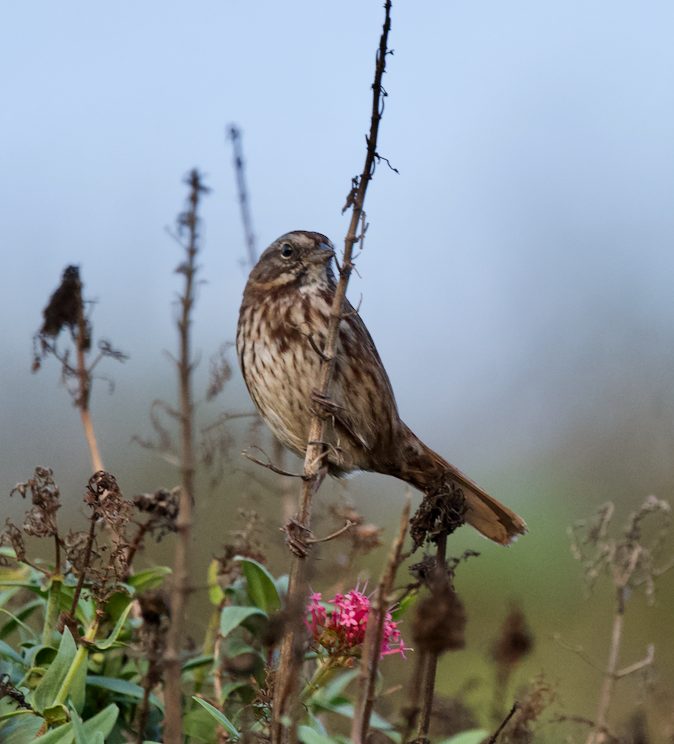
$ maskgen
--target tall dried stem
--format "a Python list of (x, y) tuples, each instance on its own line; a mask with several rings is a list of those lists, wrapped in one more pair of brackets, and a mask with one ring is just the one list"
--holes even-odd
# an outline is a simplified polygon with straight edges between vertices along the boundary
[(77, 375), (79, 387), (77, 402), (80, 412), (82, 424), (89, 447), (94, 473), (105, 470), (99, 453), (89, 406), (91, 387), (91, 374), (86, 365), (85, 354), (87, 346), (88, 329), (84, 313), (81, 285), (77, 298), (77, 336), (75, 340), (77, 351)]
[(362, 661), (359, 678), (359, 691), (356, 702), (351, 734), (352, 744), (363, 744), (367, 741), (371, 717), (374, 706), (377, 676), (383, 638), (385, 622), (397, 569), (402, 561), (404, 540), (409, 526), (411, 500), (408, 496), (400, 521), (399, 533), (393, 544), (386, 568), (381, 578), (377, 593), (369, 615), (362, 653)]
[(187, 232), (186, 259), (176, 270), (185, 276), (184, 292), (180, 297), (181, 314), (178, 320), (180, 354), (177, 363), (179, 382), (181, 445), (181, 491), (177, 526), (179, 538), (176, 546), (171, 597), (171, 623), (168, 631), (166, 653), (164, 661), (166, 677), (165, 698), (166, 712), (164, 738), (165, 744), (181, 744), (183, 738), (181, 688), (182, 646), (185, 630), (185, 612), (191, 589), (189, 581), (189, 546), (192, 508), (195, 494), (194, 487), (195, 464), (193, 426), (193, 411), (191, 378), (193, 370), (190, 345), (191, 314), (195, 299), (196, 258), (198, 251), (198, 205), (201, 194), (208, 190), (202, 185), (199, 173), (193, 169), (186, 181), (190, 187), (188, 210), (179, 217), (178, 224), (179, 235)]
[[(382, 86), (382, 78), (385, 70), (390, 19), (391, 1), (385, 2), (385, 18), (378, 51), (373, 89), (373, 98), (370, 133), (367, 139), (367, 152), (363, 172), (350, 192), (345, 209), (353, 207), (350, 224), (345, 240), (344, 254), (338, 283), (333, 301), (324, 354), (315, 388), (328, 398), (334, 365), (334, 357), (346, 291), (353, 265), (351, 261), (354, 243), (358, 240), (357, 231), (361, 219), (366, 191), (374, 171), (378, 130), (383, 110), (382, 100), (385, 93)], [(306, 555), (293, 555), (290, 573), (288, 605), (294, 610), (281, 646), (278, 669), (275, 684), (271, 731), (271, 742), (278, 743), (284, 740), (284, 727), (280, 719), (288, 713), (290, 700), (297, 688), (297, 680), (302, 660), (302, 653), (298, 643), (302, 633), (302, 611), (306, 603), (307, 590), (306, 577)], [(316, 413), (311, 422), (304, 467), (305, 477), (301, 494), (297, 519), (300, 531), (306, 533), (310, 528), (312, 499), (324, 476), (323, 461), (326, 451), (323, 444), (325, 419)], [(295, 739), (294, 726), (286, 738)]]

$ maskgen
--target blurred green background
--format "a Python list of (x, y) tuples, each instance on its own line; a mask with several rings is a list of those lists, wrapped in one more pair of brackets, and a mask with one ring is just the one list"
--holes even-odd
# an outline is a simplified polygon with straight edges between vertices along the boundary
[[(371, 228), (349, 292), (375, 339), (394, 386), (402, 418), (422, 439), (524, 517), (531, 532), (508, 550), (489, 544), (466, 527), (451, 540), (451, 555), (473, 548), (482, 554), (458, 568), (457, 586), (468, 611), (467, 647), (442, 663), (440, 689), (454, 695), (475, 677), (481, 680), (465, 697), (488, 722), (493, 671), (488, 653), (512, 602), (519, 602), (536, 637), (535, 648), (512, 681), (512, 690), (542, 672), (557, 691), (556, 713), (594, 717), (602, 676), (551, 637), (582, 648), (602, 666), (607, 662), (614, 598), (605, 581), (586, 599), (581, 568), (571, 554), (567, 527), (612, 499), (618, 529), (649, 494), (672, 498), (674, 413), (673, 210), (674, 48), (671, 43), (672, 4), (487, 2), (394, 4), (386, 106), (379, 149), (401, 173), (380, 165), (366, 201)], [(84, 524), (81, 498), (91, 470), (84, 436), (53, 359), (31, 377), (31, 337), (66, 264), (80, 264), (87, 298), (95, 299), (94, 333), (131, 355), (123, 366), (109, 362), (100, 370), (115, 380), (113, 395), (97, 380), (91, 408), (104, 462), (127, 496), (178, 484), (177, 469), (131, 441), (134, 435), (151, 436), (148, 411), (155, 398), (175, 402), (177, 382), (163, 351), (176, 349), (175, 310), (180, 249), (163, 231), (185, 204), (184, 173), (197, 165), (214, 191), (203, 202), (202, 278), (194, 325), (198, 397), (206, 391), (209, 358), (223, 341), (232, 341), (247, 268), (226, 124), (241, 124), (258, 250), (292, 228), (322, 231), (339, 246), (347, 227), (340, 211), (352, 176), (362, 168), (374, 59), (382, 13), (380, 3), (184, 3), (151, 1), (94, 7), (82, 1), (39, 7), (7, 2), (0, 10), (0, 59), (4, 108), (0, 202), (3, 211), (4, 309), (0, 385), (2, 517), (20, 521), (24, 505), (7, 494), (38, 465), (52, 467), (66, 501), (61, 518), (73, 527)], [(280, 574), (289, 562), (282, 541), (283, 501), (274, 478), (237, 455), (254, 440), (272, 450), (266, 432), (251, 432), (246, 419), (234, 425), (224, 479), (212, 490), (202, 474), (195, 516), (193, 571), (203, 587), (207, 564), (237, 526), (237, 506), (258, 511), (272, 570)], [(620, 667), (643, 659), (648, 643), (655, 644), (654, 687), (645, 699), (653, 742), (668, 742), (674, 735), (673, 575), (659, 578), (654, 607), (638, 592), (628, 602)], [(385, 547), (360, 562), (360, 579), (378, 577), (398, 522), (406, 487), (382, 476), (360, 475), (322, 488), (316, 508), (316, 533), (332, 532), (329, 504), (348, 496), (368, 520), (384, 528)], [(203, 425), (225, 412), (253, 411), (232, 354), (233, 376), (222, 396), (197, 410)], [(642, 700), (640, 677), (619, 682), (609, 720), (621, 732)], [(332, 591), (343, 544), (323, 546), (314, 589)], [(140, 557), (147, 564), (172, 561), (171, 537)], [(201, 590), (191, 606), (196, 624), (206, 622), (207, 597)], [(408, 674), (401, 660), (387, 659), (392, 674)], [(674, 552), (670, 538), (662, 561)]]

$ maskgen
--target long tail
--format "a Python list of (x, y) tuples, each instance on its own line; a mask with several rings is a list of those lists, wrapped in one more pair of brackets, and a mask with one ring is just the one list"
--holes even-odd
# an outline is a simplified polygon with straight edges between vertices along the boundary
[(466, 521), (486, 537), (502, 545), (508, 545), (526, 532), (526, 524), (516, 513), (490, 496), (469, 478), (421, 442), (406, 426), (404, 467), (394, 474), (427, 494), (444, 481), (454, 482), (463, 490), (468, 508), (465, 517)]

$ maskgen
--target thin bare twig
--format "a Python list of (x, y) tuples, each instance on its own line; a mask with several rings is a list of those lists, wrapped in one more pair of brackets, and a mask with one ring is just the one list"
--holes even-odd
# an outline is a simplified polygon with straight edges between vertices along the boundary
[(393, 544), (386, 568), (382, 575), (376, 596), (370, 611), (362, 652), (362, 661), (359, 678), (359, 692), (356, 701), (350, 740), (356, 744), (363, 744), (367, 741), (370, 722), (375, 700), (375, 694), (378, 668), (384, 634), (384, 627), (396, 573), (402, 561), (404, 540), (408, 530), (411, 505), (411, 497), (408, 495), (401, 517), (398, 535)]
[(181, 687), (182, 647), (185, 624), (185, 611), (191, 590), (189, 582), (189, 544), (192, 506), (194, 502), (194, 482), (195, 468), (191, 379), (194, 366), (190, 346), (191, 313), (195, 299), (196, 256), (198, 251), (198, 207), (201, 194), (208, 190), (202, 185), (200, 173), (193, 169), (186, 181), (190, 187), (187, 211), (178, 218), (178, 230), (187, 232), (186, 259), (176, 270), (185, 276), (184, 293), (180, 296), (181, 315), (178, 321), (180, 353), (178, 365), (180, 406), (181, 450), (181, 486), (179, 511), (176, 523), (179, 536), (176, 547), (171, 596), (171, 622), (167, 637), (166, 653), (164, 658), (166, 677), (165, 697), (166, 709), (164, 740), (167, 744), (181, 744), (183, 737)]
[(501, 733), (519, 708), (519, 704), (516, 700), (510, 711), (491, 738), (489, 739), (488, 744), (496, 744), (498, 738)]
[[(373, 89), (373, 99), (370, 131), (367, 141), (367, 151), (364, 168), (357, 185), (355, 179), (347, 200), (347, 207), (352, 204), (353, 208), (349, 229), (345, 239), (344, 255), (338, 283), (333, 300), (327, 337), (323, 353), (327, 358), (322, 361), (316, 388), (322, 396), (328, 398), (334, 366), (334, 357), (345, 296), (352, 267), (351, 259), (363, 208), (366, 191), (374, 171), (378, 131), (382, 113), (382, 99), (385, 94), (382, 87), (382, 79), (385, 69), (390, 19), (391, 1), (387, 0), (385, 4), (385, 18), (378, 51)], [(308, 589), (305, 576), (306, 563), (302, 555), (293, 555), (289, 581), (289, 600), (297, 610), (289, 625), (281, 646), (275, 690), (271, 727), (271, 740), (273, 744), (280, 744), (283, 740), (283, 730), (282, 717), (288, 713), (290, 700), (296, 687), (302, 656), (298, 643), (303, 627), (301, 611), (306, 604)], [(328, 451), (322, 443), (324, 437), (325, 417), (315, 413), (311, 422), (305, 459), (305, 472), (309, 477), (303, 484), (298, 513), (298, 521), (307, 531), (310, 527), (312, 498), (324, 476), (323, 461)], [(292, 724), (289, 737), (292, 742), (296, 725)]]
[[(423, 689), (423, 699), (420, 718), (417, 733), (417, 738), (423, 738), (427, 736), (430, 724), (435, 685), (435, 680), (437, 669), (437, 664), (440, 653), (435, 651), (430, 651), (427, 656), (423, 681), (422, 685)], [(436, 570), (439, 576), (439, 581), (447, 581), (447, 563), (446, 556), (447, 532), (438, 535), (437, 542)]]
[(257, 260), (257, 253), (255, 243), (255, 238), (252, 227), (252, 222), (249, 209), (248, 196), (246, 187), (244, 165), (241, 141), (242, 137), (240, 129), (236, 125), (231, 124), (228, 129), (228, 137), (232, 142), (234, 153), (234, 161), (241, 214), (246, 240), (250, 268), (253, 268)]
[(261, 448), (256, 448), (261, 450), (268, 459), (267, 462), (262, 461), (252, 456), (245, 450), (240, 453), (252, 462), (268, 469), (275, 473), (288, 477), (299, 478), (303, 479), (307, 478), (305, 473), (298, 474), (289, 472), (278, 467), (273, 464), (266, 454)]

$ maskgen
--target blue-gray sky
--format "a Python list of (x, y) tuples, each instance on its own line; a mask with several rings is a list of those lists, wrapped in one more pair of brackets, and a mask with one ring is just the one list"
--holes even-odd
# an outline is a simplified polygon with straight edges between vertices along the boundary
[[(394, 385), (403, 417), (419, 434), (476, 477), (513, 455), (535, 450), (562, 423), (611, 391), (619, 403), (666, 383), (668, 359), (658, 356), (673, 336), (674, 150), (674, 6), (670, 3), (481, 1), (394, 3), (386, 105), (378, 149), (401, 173), (379, 166), (366, 201), (370, 230), (350, 290), (375, 338)], [(82, 446), (59, 435), (70, 413), (65, 393), (55, 390), (55, 366), (29, 379), (30, 336), (39, 325), (41, 310), (66, 264), (80, 263), (88, 295), (100, 301), (94, 316), (96, 330), (132, 355), (126, 366), (109, 370), (119, 385), (111, 403), (99, 387), (93, 403), (120, 429), (115, 442), (124, 447), (139, 424), (124, 428), (125, 411), (144, 408), (172, 379), (161, 350), (175, 345), (169, 305), (178, 286), (176, 245), (163, 232), (184, 204), (183, 176), (196, 165), (214, 191), (203, 203), (203, 284), (196, 313), (196, 345), (206, 357), (222, 340), (233, 339), (245, 273), (239, 264), (245, 253), (225, 125), (236, 121), (243, 130), (251, 208), (260, 249), (289, 229), (316, 229), (341, 244), (348, 224), (341, 210), (351, 177), (362, 170), (374, 59), (383, 13), (380, 1), (324, 2), (86, 2), (32, 3), (13, 1), (0, 7), (0, 94), (2, 102), (0, 171), (5, 313), (2, 368), (3, 490), (22, 477), (33, 452), (46, 459)], [(646, 372), (621, 373), (636, 358), (653, 360)], [(232, 408), (249, 406), (239, 382)]]

